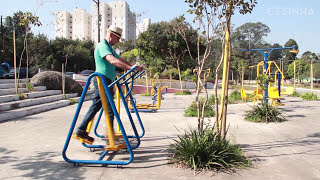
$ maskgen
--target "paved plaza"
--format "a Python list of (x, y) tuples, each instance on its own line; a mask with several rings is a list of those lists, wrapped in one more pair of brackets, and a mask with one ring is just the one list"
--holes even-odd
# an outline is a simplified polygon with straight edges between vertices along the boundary
[[(174, 167), (168, 163), (168, 147), (179, 134), (190, 126), (196, 127), (196, 118), (188, 118), (183, 116), (184, 111), (194, 99), (195, 95), (186, 96), (170, 94), (166, 94), (160, 110), (156, 113), (140, 113), (147, 134), (142, 138), (140, 147), (134, 150), (135, 157), (132, 163), (121, 168), (115, 166), (85, 165), (75, 166), (64, 161), (61, 154), (74, 114), (78, 104), (73, 105), (42, 113), (1, 123), (0, 128), (1, 143), (0, 148), (0, 179), (88, 179), (92, 180), (119, 179), (225, 179), (320, 179), (320, 102), (312, 101), (304, 101), (299, 98), (287, 97), (284, 102), (286, 106), (280, 107), (288, 121), (281, 123), (260, 124), (244, 121), (244, 114), (254, 104), (250, 103), (229, 105), (228, 110), (229, 138), (233, 142), (241, 145), (245, 153), (253, 162), (252, 168), (238, 170), (234, 173), (223, 173), (201, 172), (194, 175), (193, 170)], [(98, 159), (100, 151), (92, 152), (88, 149), (83, 147), (77, 140), (71, 139), (67, 154), (69, 158)], [(124, 159), (129, 156), (123, 151), (109, 155), (105, 159)], [(135, 95), (138, 103), (152, 103), (151, 97), (146, 97)], [(78, 121), (82, 120), (91, 102), (87, 101), (83, 105)], [(128, 126), (125, 112), (121, 110), (121, 116), (125, 125)], [(106, 127), (102, 122), (98, 129), (101, 133)], [(128, 130), (128, 134), (132, 133)]]

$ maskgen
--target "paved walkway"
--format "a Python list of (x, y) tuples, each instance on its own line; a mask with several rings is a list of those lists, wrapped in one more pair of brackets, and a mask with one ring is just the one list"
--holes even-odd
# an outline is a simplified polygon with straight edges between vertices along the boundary
[[(252, 103), (244, 104), (229, 105), (228, 112), (229, 134), (232, 141), (241, 144), (246, 154), (255, 163), (253, 168), (238, 170), (233, 174), (220, 173), (215, 175), (211, 172), (200, 173), (195, 176), (193, 170), (178, 168), (168, 165), (168, 146), (180, 132), (176, 129), (186, 129), (190, 126), (196, 126), (196, 119), (183, 117), (183, 111), (194, 100), (194, 96), (178, 96), (171, 94), (166, 94), (161, 109), (156, 113), (140, 113), (146, 130), (146, 135), (142, 139), (141, 146), (134, 151), (135, 155), (134, 161), (130, 164), (121, 168), (114, 166), (103, 167), (98, 165), (81, 165), (77, 167), (64, 161), (61, 155), (62, 150), (77, 104), (11, 121), (0, 124), (0, 135), (1, 139), (0, 152), (0, 179), (102, 179), (189, 179), (292, 179), (320, 179), (320, 123), (319, 119), (320, 111), (320, 102), (309, 102), (303, 101), (298, 98), (286, 98), (286, 104), (283, 110), (288, 121), (281, 123), (260, 124), (248, 122), (243, 119), (245, 111), (250, 109)], [(91, 152), (75, 140), (71, 140), (67, 154), (72, 158), (97, 159), (101, 151)], [(151, 97), (143, 97), (136, 95), (138, 103), (147, 102), (151, 103)], [(82, 119), (91, 102), (85, 102), (79, 118)], [(116, 159), (129, 157), (124, 153), (120, 152), (109, 157)], [(102, 123), (99, 130), (105, 128)]]

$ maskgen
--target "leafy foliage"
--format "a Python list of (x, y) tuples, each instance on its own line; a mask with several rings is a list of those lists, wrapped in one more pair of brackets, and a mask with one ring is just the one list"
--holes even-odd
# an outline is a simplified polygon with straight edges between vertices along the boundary
[(19, 99), (20, 100), (26, 99), (25, 98), (24, 94), (20, 93), (18, 93)]
[(266, 74), (260, 74), (257, 78), (258, 86), (259, 84), (260, 89), (264, 90), (266, 89), (265, 84), (266, 82), (273, 81), (273, 77), (269, 76)]
[[(215, 102), (215, 99), (213, 94), (209, 99), (205, 107), (204, 117), (213, 117), (215, 116), (215, 112), (213, 106)], [(197, 104), (194, 100), (191, 105), (185, 110), (185, 114), (183, 114), (187, 117), (197, 117), (198, 115), (198, 111)], [(202, 96), (202, 98), (199, 98), (199, 101), (201, 108), (205, 100)]]
[(178, 138), (173, 145), (171, 144), (170, 148), (173, 153), (172, 161), (176, 163), (182, 164), (191, 168), (195, 170), (203, 169), (220, 170), (220, 169), (227, 170), (231, 170), (232, 168), (236, 168), (247, 167), (251, 165), (251, 162), (245, 158), (242, 151), (238, 145), (234, 145), (229, 143), (229, 141), (223, 138), (213, 129), (207, 127), (202, 131), (200, 132), (194, 129), (189, 128), (189, 131), (185, 131), (183, 135), (178, 136)]
[(145, 93), (141, 94), (141, 96), (152, 96), (152, 94), (150, 93)]
[(29, 90), (27, 91), (33, 91), (34, 89), (33, 85), (29, 82), (25, 82), (27, 83), (25, 84), (27, 89)]
[(282, 113), (276, 108), (269, 104), (264, 102), (260, 105), (256, 106), (254, 106), (252, 110), (247, 112), (245, 116), (245, 119), (249, 120), (247, 121), (258, 122), (263, 122), (267, 123), (272, 122), (282, 122), (286, 120), (282, 115)]
[(240, 92), (236, 90), (237, 91), (234, 91), (231, 93), (230, 94), (228, 97), (228, 104), (234, 104), (242, 101), (241, 94)]
[(296, 91), (295, 91), (289, 96), (294, 97), (300, 97), (301, 95), (302, 94)]
[(302, 95), (301, 94), (301, 98), (304, 100), (311, 101), (316, 101), (320, 100), (316, 94), (312, 93), (306, 93)]
[(176, 95), (191, 95), (191, 92), (188, 90), (182, 90), (184, 91), (177, 92)]

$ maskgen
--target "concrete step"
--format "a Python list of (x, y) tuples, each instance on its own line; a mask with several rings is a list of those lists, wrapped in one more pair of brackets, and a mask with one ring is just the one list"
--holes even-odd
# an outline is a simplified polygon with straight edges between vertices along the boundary
[[(15, 81), (14, 79), (0, 79), (0, 84), (6, 84), (13, 83), (14, 85)], [(19, 79), (18, 81), (19, 83), (23, 83), (27, 82), (27, 79)]]
[(44, 91), (34, 92), (24, 93), (24, 98), (27, 99), (36, 98), (46, 96), (61, 94), (62, 93), (61, 90), (48, 90)]
[(19, 96), (15, 94), (11, 95), (8, 95), (0, 96), (0, 103), (10, 102), (11, 101), (15, 101), (19, 100)]
[[(61, 90), (48, 90), (44, 87), (35, 87), (36, 90), (44, 90), (39, 92), (37, 91), (32, 92), (28, 92), (24, 94), (25, 100), (19, 100), (19, 96), (15, 94), (11, 95), (6, 95), (0, 96), (0, 103), (2, 100), (2, 104), (0, 104), (0, 122), (2, 121), (11, 120), (22, 117), (45, 111), (62, 107), (69, 105), (72, 99), (79, 103), (80, 98), (77, 93), (65, 94), (68, 99), (64, 99), (63, 95), (61, 94)], [(94, 90), (88, 90), (85, 99), (85, 101), (93, 99), (94, 95)], [(26, 88), (19, 88), (19, 92), (23, 92)], [(0, 94), (5, 91), (0, 90)], [(7, 92), (10, 89), (6, 89)]]
[[(0, 89), (0, 96), (8, 95), (12, 94), (16, 94), (15, 89), (16, 88), (12, 88), (8, 89)], [(38, 87), (34, 87), (34, 91), (45, 91), (46, 89), (46, 87), (44, 86), (36, 86)], [(18, 93), (26, 93), (30, 91), (26, 88), (18, 88)]]
[(49, 102), (58, 101), (64, 99), (62, 94), (58, 94), (60, 95), (54, 95), (42, 97), (29, 99), (20, 100), (16, 101), (8, 102), (0, 104), (0, 111), (7, 111), (13, 109), (21, 108), (23, 107), (32, 106), (40, 104), (49, 103)]
[[(15, 88), (15, 84), (14, 83), (10, 83), (8, 84), (0, 84), (0, 89), (6, 89)], [(26, 85), (26, 83), (18, 83), (18, 88), (27, 88)], [(34, 84), (34, 83), (30, 83), (32, 86), (33, 88)]]
[(70, 101), (68, 100), (58, 100), (60, 101), (56, 101), (48, 103), (33, 106), (17, 109), (12, 110), (3, 112), (0, 113), (0, 122), (4, 121), (11, 120), (22, 117), (27, 116), (45, 111), (47, 111), (58, 108), (66, 106), (70, 104)]
[[(86, 94), (84, 101), (91, 100), (94, 98), (94, 94), (88, 94), (87, 92), (87, 96)], [(80, 97), (74, 97), (76, 98), (71, 98), (73, 99), (78, 103), (80, 101)]]

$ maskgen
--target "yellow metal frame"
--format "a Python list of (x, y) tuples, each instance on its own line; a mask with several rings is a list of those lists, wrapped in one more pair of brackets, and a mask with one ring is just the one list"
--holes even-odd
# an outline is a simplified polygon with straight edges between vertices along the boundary
[(106, 150), (115, 151), (126, 148), (126, 147), (125, 143), (116, 144), (115, 140), (116, 138), (113, 128), (113, 124), (110, 119), (109, 115), (109, 111), (107, 105), (107, 100), (105, 92), (101, 79), (98, 77), (97, 76), (98, 87), (100, 95), (102, 106), (104, 110), (106, 120), (107, 130), (107, 134), (109, 145), (105, 147)]
[[(157, 103), (156, 105), (150, 104), (136, 104), (136, 108), (139, 109), (153, 109), (157, 110), (160, 109), (161, 103), (161, 92), (164, 88), (165, 87), (158, 86), (157, 97)], [(129, 109), (133, 109), (133, 107), (130, 100), (128, 100), (128, 103)]]

